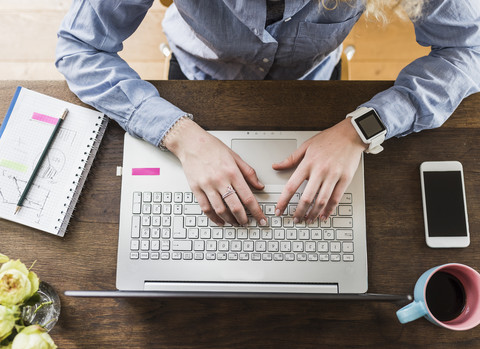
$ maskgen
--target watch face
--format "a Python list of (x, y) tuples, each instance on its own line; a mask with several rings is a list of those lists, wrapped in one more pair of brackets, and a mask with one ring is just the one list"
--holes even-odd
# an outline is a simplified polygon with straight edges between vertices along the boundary
[(383, 124), (374, 110), (370, 110), (370, 111), (363, 115), (355, 119), (355, 121), (366, 139), (370, 139), (380, 133), (386, 129)]

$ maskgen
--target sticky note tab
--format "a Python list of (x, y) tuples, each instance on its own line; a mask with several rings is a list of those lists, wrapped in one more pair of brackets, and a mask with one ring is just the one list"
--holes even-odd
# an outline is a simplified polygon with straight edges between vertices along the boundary
[(132, 174), (133, 176), (142, 175), (152, 175), (156, 176), (160, 175), (160, 168), (132, 168)]
[(25, 172), (28, 170), (28, 166), (23, 164), (18, 163), (10, 160), (3, 159), (1, 160), (0, 161), (0, 166), (6, 168), (7, 168), (18, 171), (19, 172)]
[(58, 118), (51, 117), (49, 116), (34, 112), (32, 118), (32, 119), (47, 123), (51, 124), (56, 125), (58, 121)]

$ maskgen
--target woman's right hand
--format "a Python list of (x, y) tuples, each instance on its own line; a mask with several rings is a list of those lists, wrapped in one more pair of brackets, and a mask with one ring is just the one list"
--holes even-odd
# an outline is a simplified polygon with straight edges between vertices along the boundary
[[(221, 226), (226, 222), (235, 225), (246, 225), (248, 220), (245, 208), (250, 212), (259, 225), (266, 225), (266, 219), (249, 186), (259, 190), (263, 189), (264, 185), (258, 181), (255, 170), (251, 167), (221, 141), (207, 132), (192, 120), (185, 118), (179, 121), (169, 132), (162, 143), (174, 154), (178, 157), (181, 162), (189, 184), (202, 210), (212, 221)], [(227, 196), (223, 195), (229, 191), (229, 187), (233, 188), (235, 192)]]

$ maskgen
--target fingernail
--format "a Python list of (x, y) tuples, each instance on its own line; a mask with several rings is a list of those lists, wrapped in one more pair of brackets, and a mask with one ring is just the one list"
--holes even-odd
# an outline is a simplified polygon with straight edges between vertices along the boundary
[(262, 218), (260, 222), (261, 227), (262, 226), (265, 226), (266, 224), (266, 220)]
[(299, 220), (296, 216), (294, 219), (294, 224), (300, 223), (299, 222)]
[(280, 216), (281, 214), (281, 212), (278, 208), (275, 212), (276, 217), (277, 216)]
[(263, 187), (264, 185), (262, 182), (258, 181), (258, 184)]
[(327, 218), (325, 216), (321, 216), (320, 219), (321, 221), (325, 222)]

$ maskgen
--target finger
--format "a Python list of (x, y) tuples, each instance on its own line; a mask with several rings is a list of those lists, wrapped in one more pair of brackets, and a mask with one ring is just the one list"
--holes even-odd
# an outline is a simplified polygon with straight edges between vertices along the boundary
[(273, 169), (278, 170), (283, 170), (291, 168), (298, 165), (303, 158), (307, 149), (309, 143), (308, 142), (304, 142), (301, 146), (292, 153), (287, 158), (282, 161), (278, 163), (274, 163), (272, 166)]
[(237, 188), (237, 194), (243, 204), (248, 210), (252, 214), (253, 218), (257, 221), (260, 226), (266, 226), (267, 222), (266, 218), (255, 197), (250, 189), (246, 183), (242, 181), (234, 184), (235, 188)]
[(321, 220), (326, 220), (332, 213), (339, 203), (341, 199), (351, 180), (350, 178), (348, 179), (342, 179), (338, 182), (329, 199), (323, 210), (322, 209), (319, 215)]
[(224, 198), (224, 200), (230, 211), (235, 218), (239, 225), (243, 226), (247, 224), (248, 222), (248, 218), (245, 210), (239, 198), (235, 192), (234, 194), (228, 196), (228, 197)]
[(316, 201), (316, 197), (322, 184), (322, 178), (319, 176), (314, 178), (310, 178), (302, 194), (294, 214), (294, 222), (297, 223), (302, 221), (309, 213)]
[(226, 205), (221, 196), (217, 191), (212, 191), (212, 193), (209, 193), (210, 202), (216, 214), (222, 219), (226, 222), (227, 222), (235, 226), (239, 225), (237, 221), (233, 215), (232, 214), (230, 210)]
[(275, 214), (279, 217), (283, 213), (287, 206), (290, 200), (307, 177), (305, 171), (300, 165), (294, 172), (290, 178), (287, 182), (278, 201), (276, 206), (276, 210)]
[(204, 214), (217, 225), (222, 226), (225, 224), (225, 221), (216, 214), (206, 195), (203, 191), (195, 189), (192, 188), (192, 189), (200, 207)]
[(243, 175), (246, 181), (256, 189), (261, 190), (264, 188), (264, 184), (261, 183), (258, 178), (255, 170), (247, 163), (237, 154), (233, 152), (233, 155), (238, 167)]
[(325, 208), (331, 197), (338, 180), (337, 178), (333, 180), (327, 180), (322, 183), (314, 203), (309, 213), (307, 214), (306, 221), (310, 223), (317, 218), (320, 214), (321, 210)]

